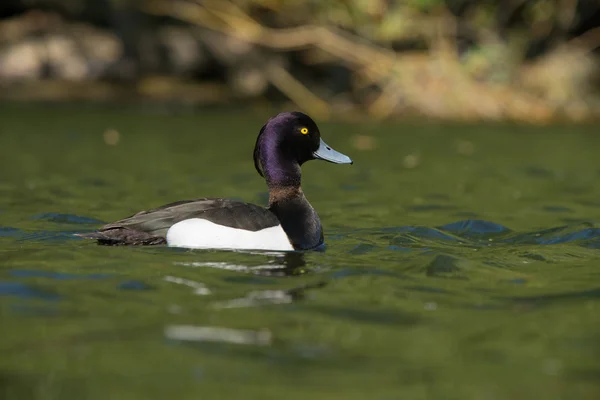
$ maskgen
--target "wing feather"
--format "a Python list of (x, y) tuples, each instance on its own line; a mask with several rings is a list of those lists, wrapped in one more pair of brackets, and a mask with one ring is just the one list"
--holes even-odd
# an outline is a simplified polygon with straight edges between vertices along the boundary
[(180, 221), (192, 218), (200, 218), (208, 220), (214, 223), (235, 228), (256, 231), (281, 224), (276, 216), (269, 210), (259, 206), (235, 200), (212, 198), (197, 199), (172, 203), (146, 211), (142, 211), (123, 219), (106, 225), (99, 229), (99, 233), (114, 230), (126, 230), (142, 232), (155, 236), (164, 237), (171, 226)]

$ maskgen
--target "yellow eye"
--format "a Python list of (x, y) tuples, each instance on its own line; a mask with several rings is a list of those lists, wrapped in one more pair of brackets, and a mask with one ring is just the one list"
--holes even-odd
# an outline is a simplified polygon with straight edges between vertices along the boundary
[(300, 131), (303, 135), (305, 135), (309, 133), (309, 132), (308, 128), (304, 127), (305, 128), (301, 128)]

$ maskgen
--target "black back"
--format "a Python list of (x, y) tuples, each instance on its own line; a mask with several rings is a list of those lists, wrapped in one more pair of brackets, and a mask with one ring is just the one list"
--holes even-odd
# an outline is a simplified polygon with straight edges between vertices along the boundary
[(118, 229), (125, 229), (145, 232), (154, 236), (165, 237), (169, 228), (176, 223), (191, 218), (202, 218), (217, 224), (234, 228), (255, 231), (279, 225), (279, 220), (271, 211), (259, 206), (235, 200), (214, 198), (204, 198), (192, 200), (175, 202), (147, 211), (142, 211), (132, 216), (101, 227), (100, 232)]

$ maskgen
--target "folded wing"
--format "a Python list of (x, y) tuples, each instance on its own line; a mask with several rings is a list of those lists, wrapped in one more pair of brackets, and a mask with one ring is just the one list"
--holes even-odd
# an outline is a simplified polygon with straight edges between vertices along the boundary
[(169, 228), (177, 222), (193, 218), (205, 219), (216, 224), (233, 228), (241, 229), (255, 232), (267, 228), (279, 225), (280, 223), (276, 216), (269, 210), (259, 206), (235, 200), (214, 198), (204, 198), (172, 203), (153, 209), (141, 212), (116, 222), (105, 225), (96, 232), (79, 235), (83, 237), (98, 240), (101, 244), (116, 245), (153, 245), (166, 243), (166, 235)]

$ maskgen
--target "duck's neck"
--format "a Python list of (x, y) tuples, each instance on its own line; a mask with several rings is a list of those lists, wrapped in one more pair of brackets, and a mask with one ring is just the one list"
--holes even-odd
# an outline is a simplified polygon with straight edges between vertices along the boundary
[(297, 250), (306, 250), (315, 248), (319, 246), (323, 243), (323, 235), (321, 223), (317, 214), (308, 201), (299, 185), (289, 186), (275, 186), (269, 185), (269, 209), (277, 216), (293, 247)]
[(270, 192), (277, 188), (300, 188), (301, 182), (301, 167), (296, 161), (290, 161), (291, 156), (287, 157), (283, 154), (274, 154), (263, 160), (265, 179)]
[(269, 209), (277, 216), (293, 247), (297, 250), (305, 250), (317, 247), (323, 243), (323, 234), (319, 217), (304, 195), (301, 188), (301, 168), (298, 162), (290, 161), (295, 159), (292, 155), (279, 152), (267, 152), (262, 153), (270, 156), (263, 159), (264, 173), (269, 190)]

